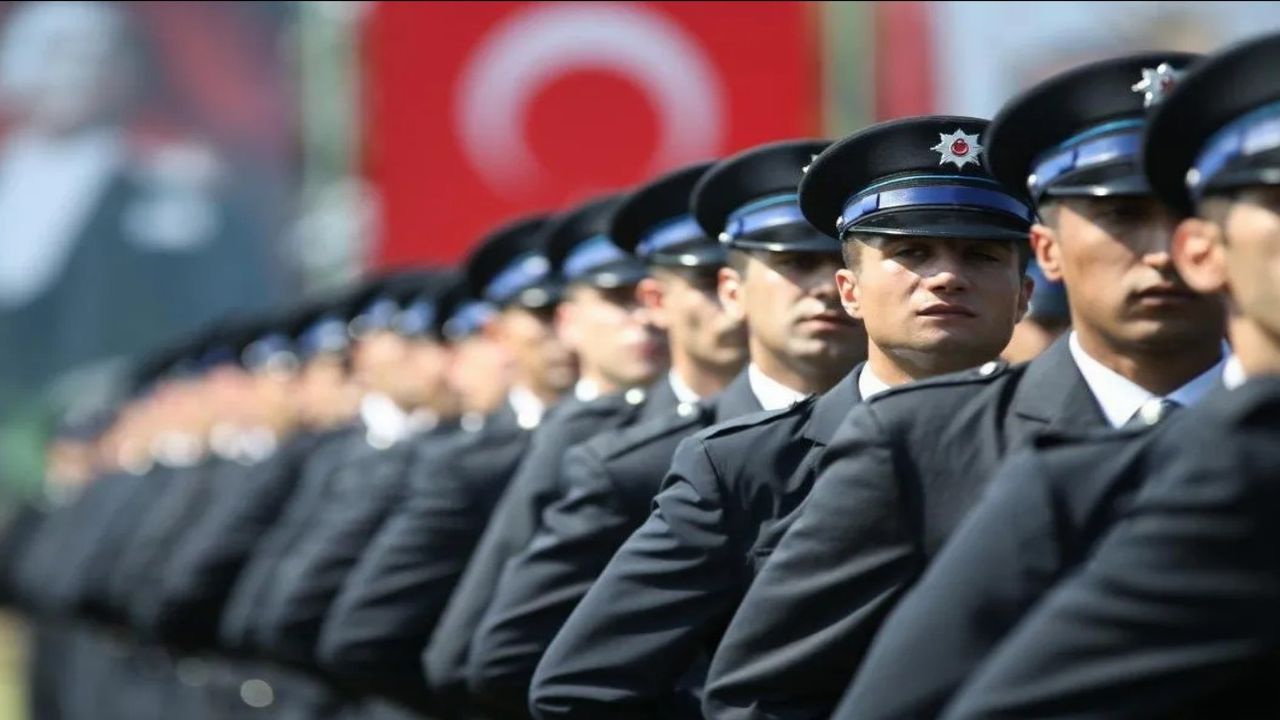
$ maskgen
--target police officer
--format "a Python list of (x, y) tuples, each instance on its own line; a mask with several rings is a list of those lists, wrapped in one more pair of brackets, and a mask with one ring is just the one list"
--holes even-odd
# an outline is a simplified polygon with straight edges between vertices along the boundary
[[(625, 543), (560, 632), (539, 667), (531, 694), (535, 712), (544, 717), (587, 716), (604, 712), (652, 716), (671, 701), (678, 674), (688, 669), (700, 647), (713, 648), (719, 631), (750, 582), (760, 558), (766, 557), (812, 484), (814, 464), (849, 407), (911, 377), (961, 368), (1001, 350), (1025, 304), (1022, 256), (1015, 247), (1026, 231), (1030, 209), (1003, 191), (955, 193), (955, 187), (992, 186), (990, 179), (970, 181), (963, 173), (937, 173), (937, 156), (915, 144), (944, 132), (978, 134), (982, 121), (958, 118), (922, 118), (873, 129), (824, 150), (815, 158), (793, 155), (792, 182), (800, 180), (799, 168), (809, 165), (797, 204), (795, 191), (762, 202), (732, 194), (750, 181), (733, 175), (704, 179), (695, 198), (695, 209), (716, 208), (732, 244), (740, 241), (752, 251), (750, 262), (769, 262), (792, 282), (803, 276), (808, 295), (785, 315), (793, 330), (784, 347), (792, 353), (791, 370), (823, 395), (780, 410), (714, 426), (682, 443), (648, 521)], [(885, 212), (840, 210), (861, 191), (891, 177), (908, 191), (885, 196)], [(914, 311), (964, 307), (970, 323), (908, 318)], [(854, 346), (850, 314), (864, 321), (867, 363), (855, 367), (849, 348)], [(787, 240), (822, 253), (806, 265), (786, 256), (770, 258), (767, 249), (788, 250)], [(850, 231), (876, 234), (861, 243), (844, 243)], [(749, 315), (753, 342), (766, 332)], [(783, 217), (792, 226), (790, 237), (776, 234)], [(827, 352), (817, 352), (819, 339), (832, 343)], [(753, 346), (753, 364), (767, 358)]]
[(666, 376), (666, 340), (636, 299), (636, 286), (646, 275), (645, 265), (616, 246), (608, 234), (609, 222), (620, 198), (613, 196), (590, 201), (557, 218), (546, 230), (547, 257), (566, 284), (564, 300), (557, 310), (557, 331), (578, 353), (581, 376), (573, 400), (565, 403), (537, 430), (532, 445), (490, 519), (484, 534), (453, 594), (424, 655), (428, 679), (436, 692), (454, 698), (465, 695), (465, 673), (468, 645), (489, 603), (504, 565), (532, 539), (539, 516), (559, 488), (561, 460), (569, 448), (597, 434), (670, 413), (679, 402)]
[[(1238, 364), (1222, 381), (1230, 389), (1175, 415), (1143, 444), (1130, 466), (1103, 473), (1114, 488), (1138, 476), (1141, 485), (1132, 502), (1108, 514), (1106, 494), (1085, 511), (1101, 519), (1061, 530), (1058, 541), (1079, 551), (1039, 566), (1058, 571), (1059, 585), (1025, 597), (1033, 603), (968, 680), (944, 716), (952, 718), (1068, 715), (1096, 717), (1164, 716), (1270, 717), (1280, 709), (1274, 686), (1276, 652), (1280, 645), (1274, 610), (1280, 591), (1275, 557), (1277, 497), (1273, 477), (1280, 389), (1278, 384), (1276, 241), (1280, 220), (1277, 184), (1280, 86), (1271, 70), (1280, 59), (1280, 37), (1273, 34), (1231, 47), (1193, 67), (1152, 115), (1142, 144), (1145, 172), (1155, 193), (1170, 206), (1197, 215), (1180, 226), (1172, 248), (1181, 273), (1195, 290), (1229, 294), (1234, 308), (1229, 328)], [(1007, 505), (1017, 481), (1041, 488), (1063, 488), (1062, 460), (1047, 455), (1008, 475), (999, 503)], [(1014, 504), (1034, 511), (1039, 504), (1024, 494)]]
[(1167, 54), (1127, 57), (1077, 69), (1045, 82), (1005, 106), (982, 138), (990, 171), (1010, 193), (1029, 187), (1043, 221), (1031, 227), (1031, 245), (1046, 276), (1066, 282), (1074, 330), (1028, 364), (901, 389), (849, 414), (806, 506), (758, 578), (730, 626), (713, 665), (705, 708), (716, 717), (753, 717), (772, 712), (784, 717), (826, 717), (856, 670), (870, 640), (887, 613), (972, 506), (1005, 454), (1044, 430), (1119, 427), (1130, 420), (1146, 402), (1167, 396), (1185, 405), (1197, 401), (1218, 378), (1223, 349), (1221, 304), (1193, 294), (1178, 276), (1167, 254), (1175, 218), (1152, 198), (1134, 159), (1145, 111), (1143, 94), (1131, 89), (1146, 67), (1187, 64), (1186, 55)]
[(540, 518), (536, 538), (507, 565), (484, 620), (471, 643), (468, 681), (472, 695), (484, 700), (494, 714), (527, 716), (527, 691), (534, 668), (556, 631), (621, 543), (647, 516), (652, 497), (680, 439), (714, 421), (719, 413), (725, 417), (760, 409), (743, 381), (723, 397), (729, 401), (720, 411), (720, 398), (699, 404), (699, 400), (718, 393), (734, 379), (746, 361), (745, 323), (727, 313), (716, 296), (717, 276), (726, 258), (726, 248), (702, 228), (689, 212), (691, 190), (712, 165), (704, 163), (681, 169), (657, 179), (631, 193), (613, 213), (610, 234), (619, 246), (647, 263), (649, 275), (638, 284), (639, 295), (658, 325), (668, 331), (672, 367), (666, 380), (680, 403), (676, 413), (614, 433), (600, 435), (565, 454), (562, 488)]
[(450, 443), (418, 458), (430, 467), (410, 473), (408, 495), (370, 542), (344, 582), (328, 612), (317, 643), (317, 660), (324, 670), (364, 694), (386, 696), (414, 708), (433, 711), (440, 706), (429, 697), (421, 668), (420, 655), (500, 496), (515, 471), (545, 413), (575, 382), (573, 355), (556, 336), (553, 322), (562, 287), (545, 253), (545, 217), (535, 216), (506, 223), (483, 238), (466, 261), (466, 289), (442, 325), (442, 334), (456, 338), (482, 333), (510, 359), (510, 389), (499, 405), (488, 414), (463, 423), (462, 430)]

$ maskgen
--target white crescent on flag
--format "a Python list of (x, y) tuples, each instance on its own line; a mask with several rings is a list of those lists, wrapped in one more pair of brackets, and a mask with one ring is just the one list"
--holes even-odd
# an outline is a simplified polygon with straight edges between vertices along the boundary
[(707, 54), (689, 34), (664, 15), (642, 5), (619, 3), (538, 4), (517, 12), (502, 22), (479, 44), (460, 76), (455, 124), (469, 163), (497, 191), (508, 196), (537, 183), (544, 171), (525, 141), (524, 122), (530, 103), (540, 89), (565, 74), (580, 69), (605, 69), (629, 78), (643, 90), (656, 111), (660, 135), (647, 171), (653, 173), (716, 153), (720, 145), (724, 105), (719, 78)]

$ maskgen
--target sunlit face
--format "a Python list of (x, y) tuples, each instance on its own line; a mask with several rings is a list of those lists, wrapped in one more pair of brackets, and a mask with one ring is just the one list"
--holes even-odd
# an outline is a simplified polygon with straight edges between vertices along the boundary
[(724, 268), (720, 296), (732, 318), (745, 320), (754, 343), (765, 351), (784, 359), (787, 365), (808, 365), (816, 374), (827, 375), (847, 370), (866, 356), (866, 336), (860, 323), (851, 318), (840, 305), (834, 274), (842, 267), (839, 254), (804, 252), (752, 252), (741, 270)]
[(404, 372), (404, 367), (409, 351), (409, 345), (403, 338), (388, 330), (375, 330), (361, 336), (351, 349), (351, 377), (365, 389), (393, 396), (399, 391), (399, 375)]
[(740, 318), (729, 314), (717, 297), (717, 276), (715, 268), (679, 271), (660, 269), (654, 271), (654, 281), (660, 288), (660, 298), (653, 302), (650, 310), (655, 324), (666, 331), (672, 346), (680, 349), (696, 363), (704, 367), (734, 371), (745, 363), (747, 358), (746, 325)]
[(1239, 313), (1272, 337), (1280, 339), (1280, 187), (1258, 187), (1240, 191), (1231, 204), (1222, 223), (1224, 241), (1223, 246), (1228, 290)]
[(1068, 291), (1073, 324), (1077, 331), (1094, 333), (1114, 348), (1134, 348), (1147, 351), (1185, 348), (1187, 343), (1203, 342), (1207, 335), (1221, 336), (1222, 311), (1219, 299), (1195, 293), (1181, 280), (1170, 258), (1171, 237), (1178, 218), (1151, 198), (1137, 197), (1067, 199), (1055, 203), (1051, 225), (1034, 225), (1031, 237), (1041, 266), (1049, 280), (1063, 280)]
[(559, 310), (558, 329), (565, 340), (578, 354), (584, 374), (596, 373), (618, 388), (647, 384), (666, 368), (668, 357), (665, 333), (653, 324), (647, 311), (639, 303), (634, 285), (606, 289), (584, 285), (576, 285), (570, 289)]
[(870, 237), (849, 250), (858, 253), (857, 267), (840, 271), (842, 298), (849, 313), (863, 320), (869, 340), (887, 354), (934, 367), (940, 358), (948, 368), (970, 367), (991, 360), (1007, 345), (1015, 324), (1025, 311), (1032, 284), (1024, 278), (1014, 244), (1006, 240), (955, 239), (903, 236)]
[(502, 310), (494, 321), (494, 333), (510, 355), (515, 373), (536, 386), (555, 392), (563, 392), (572, 387), (578, 376), (578, 361), (572, 350), (555, 332), (555, 307), (536, 310), (513, 306)]
[(403, 364), (394, 375), (392, 398), (404, 408), (428, 407), (441, 412), (452, 413), (456, 405), (456, 399), (448, 381), (448, 373), (451, 351), (441, 343), (429, 338), (406, 339)]
[(483, 332), (471, 335), (455, 342), (449, 370), (449, 383), (459, 397), (462, 409), (468, 411), (487, 412), (496, 408), (507, 395), (511, 381), (511, 357), (500, 344)]

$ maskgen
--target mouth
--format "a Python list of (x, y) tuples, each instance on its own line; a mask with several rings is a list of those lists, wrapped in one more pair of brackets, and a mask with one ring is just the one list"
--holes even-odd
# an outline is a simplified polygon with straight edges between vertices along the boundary
[(926, 317), (949, 318), (977, 318), (977, 313), (964, 305), (948, 303), (935, 303), (926, 306), (917, 312), (918, 316)]
[(837, 311), (829, 311), (804, 317), (800, 322), (832, 327), (852, 327), (855, 320), (843, 312)]
[(1147, 305), (1163, 305), (1184, 303), (1196, 299), (1197, 294), (1186, 288), (1172, 284), (1160, 284), (1132, 293), (1132, 297), (1140, 304)]

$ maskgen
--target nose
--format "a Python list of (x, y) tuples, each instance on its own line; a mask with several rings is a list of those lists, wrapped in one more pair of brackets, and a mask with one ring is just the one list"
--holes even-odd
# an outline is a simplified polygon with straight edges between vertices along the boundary
[(944, 247), (937, 253), (935, 261), (925, 268), (924, 286), (935, 293), (950, 294), (963, 292), (969, 289), (971, 283), (963, 269), (963, 260), (960, 249), (953, 247)]
[(815, 268), (809, 275), (807, 285), (809, 295), (827, 302), (837, 302), (839, 298), (838, 290), (835, 279), (836, 271), (844, 265), (837, 259), (832, 259), (828, 261), (817, 263)]

